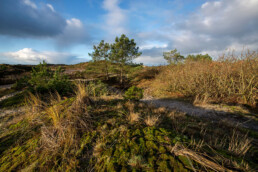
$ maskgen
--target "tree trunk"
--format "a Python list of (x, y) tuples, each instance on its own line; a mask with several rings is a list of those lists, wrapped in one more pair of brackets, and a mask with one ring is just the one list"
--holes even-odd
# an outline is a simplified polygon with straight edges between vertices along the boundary
[(109, 78), (108, 67), (107, 62), (105, 62), (105, 66), (106, 74), (106, 80), (110, 79)]
[(120, 84), (124, 83), (123, 82), (123, 66), (121, 64), (120, 69)]

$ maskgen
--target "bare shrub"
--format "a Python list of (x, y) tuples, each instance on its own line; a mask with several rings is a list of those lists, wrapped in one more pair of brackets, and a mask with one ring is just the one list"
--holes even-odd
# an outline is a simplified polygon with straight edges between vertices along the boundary
[(172, 65), (168, 66), (158, 75), (156, 77), (151, 85), (154, 95), (159, 96), (177, 96), (192, 97), (192, 99), (196, 99), (195, 103), (203, 103), (211, 101), (222, 101), (226, 102), (248, 104), (254, 106), (256, 105), (256, 100), (258, 96), (257, 87), (258, 89), (258, 79), (257, 75), (258, 67), (258, 52), (247, 52), (239, 57), (235, 55), (225, 56), (219, 60), (210, 62), (206, 61), (188, 62), (184, 64)]

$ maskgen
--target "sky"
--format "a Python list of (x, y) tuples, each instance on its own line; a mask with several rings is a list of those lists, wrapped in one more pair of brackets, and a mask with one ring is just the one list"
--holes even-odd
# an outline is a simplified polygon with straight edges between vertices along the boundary
[(0, 63), (15, 64), (37, 64), (45, 59), (48, 63), (59, 64), (74, 64), (91, 60), (91, 57), (87, 54), (93, 51), (93, 45), (98, 44), (102, 39), (110, 43), (114, 42), (116, 36), (120, 36), (125, 33), (130, 39), (134, 39), (143, 54), (134, 61), (148, 65), (161, 65), (166, 63), (162, 56), (163, 52), (172, 50), (176, 48), (180, 53), (184, 55), (201, 53), (202, 55), (208, 53), (215, 59), (219, 56), (230, 51), (240, 52), (244, 49), (249, 49), (253, 51), (258, 51), (258, 0), (149, 0), (0, 0)]

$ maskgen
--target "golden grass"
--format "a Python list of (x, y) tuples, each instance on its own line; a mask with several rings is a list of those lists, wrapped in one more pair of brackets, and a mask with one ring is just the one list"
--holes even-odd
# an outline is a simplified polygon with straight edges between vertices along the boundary
[(39, 112), (45, 107), (46, 103), (41, 100), (39, 96), (40, 95), (35, 94), (35, 95), (30, 92), (29, 91), (27, 98), (25, 99), (26, 105), (27, 105), (29, 109), (31, 114), (37, 113)]
[(182, 144), (178, 143), (173, 147), (171, 147), (169, 148), (171, 152), (178, 156), (181, 155), (187, 157), (189, 157), (188, 158), (190, 162), (190, 159), (195, 161), (197, 162), (206, 168), (208, 168), (217, 171), (227, 171), (227, 169), (219, 164), (214, 162), (214, 161), (209, 160), (209, 159), (204, 157), (204, 156), (198, 154), (198, 153), (184, 147)]
[(243, 136), (244, 135), (240, 135), (234, 128), (232, 135), (232, 137), (230, 138), (228, 150), (231, 152), (232, 152), (237, 155), (243, 156), (247, 153), (250, 148), (251, 148), (252, 144), (251, 145), (252, 140), (248, 138), (247, 134)]
[(133, 102), (129, 101), (125, 103), (125, 106), (128, 108), (129, 112), (134, 112), (135, 104)]
[(178, 97), (191, 97), (195, 103), (200, 103), (200, 104), (212, 101), (219, 102), (246, 104), (248, 104), (254, 107), (256, 106), (258, 95), (258, 79), (257, 75), (258, 67), (258, 52), (247, 52), (240, 57), (235, 55), (228, 57), (225, 56), (218, 61), (206, 62), (202, 61), (196, 62), (187, 62), (183, 64), (173, 65), (168, 66), (161, 71), (159, 75), (157, 75), (150, 86), (149, 86), (155, 96), (164, 97), (174, 96), (178, 95)]
[(144, 121), (146, 125), (151, 127), (152, 126), (156, 126), (158, 124), (159, 120), (159, 116), (147, 116), (145, 120)]
[(127, 117), (127, 118), (130, 123), (134, 123), (139, 121), (140, 119), (140, 114), (138, 113), (130, 112), (128, 116)]

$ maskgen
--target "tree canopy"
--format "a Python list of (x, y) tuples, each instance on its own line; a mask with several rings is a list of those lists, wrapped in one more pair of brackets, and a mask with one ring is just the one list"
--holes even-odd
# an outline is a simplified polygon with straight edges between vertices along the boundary
[(193, 61), (212, 61), (211, 55), (210, 57), (208, 54), (202, 55), (203, 54), (198, 54), (196, 55), (188, 55), (186, 58), (187, 61), (190, 61), (188, 60)]
[(127, 63), (132, 62), (132, 60), (136, 58), (142, 54), (143, 53), (139, 52), (139, 47), (137, 47), (135, 42), (134, 39), (132, 39), (130, 40), (126, 35), (122, 34), (120, 38), (116, 37), (115, 39), (115, 43), (111, 45), (111, 54), (110, 58), (112, 62), (118, 63), (120, 67), (120, 83), (124, 82), (123, 81), (123, 79), (124, 65)]
[(177, 53), (177, 49), (173, 49), (175, 50), (171, 50), (170, 52), (164, 52), (163, 55), (164, 59), (167, 60), (168, 63), (171, 64), (176, 64), (180, 62), (184, 59), (184, 55), (183, 57), (178, 51)]
[(130, 39), (124, 34), (123, 33), (120, 37), (116, 37), (114, 42), (113, 44), (105, 43), (103, 39), (97, 46), (95, 44), (93, 47), (94, 51), (91, 53), (89, 53), (89, 56), (91, 56), (94, 62), (103, 60), (104, 62), (105, 60), (105, 69), (107, 78), (108, 80), (108, 64), (111, 62), (116, 63), (119, 65), (120, 71), (120, 81), (122, 84), (123, 80), (124, 66), (127, 64), (131, 63), (133, 59), (134, 59), (141, 55), (141, 52), (139, 52), (139, 47), (137, 47), (135, 42), (134, 39)]
[(126, 35), (122, 34), (120, 38), (116, 37), (115, 39), (115, 43), (111, 45), (111, 60), (120, 64), (124, 64), (123, 65), (130, 62), (134, 59), (141, 55), (141, 54), (139, 51), (139, 47), (137, 47), (135, 42), (134, 39), (132, 39), (130, 40)]
[(104, 39), (103, 41), (102, 39), (99, 44), (99, 45), (96, 46), (95, 44), (93, 47), (94, 51), (93, 53), (89, 53), (89, 56), (91, 56), (94, 62), (103, 60), (105, 64), (105, 67), (106, 79), (110, 78), (109, 77), (108, 64), (110, 60), (110, 45), (109, 43), (105, 43)]

